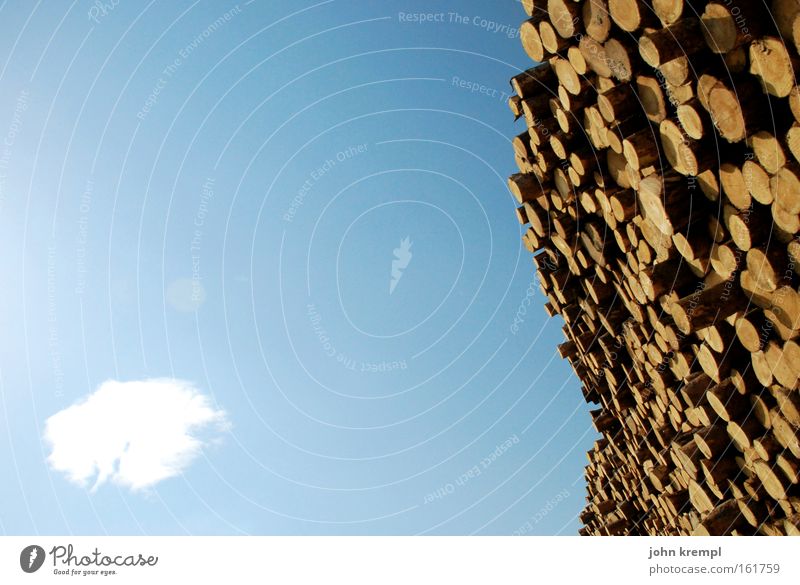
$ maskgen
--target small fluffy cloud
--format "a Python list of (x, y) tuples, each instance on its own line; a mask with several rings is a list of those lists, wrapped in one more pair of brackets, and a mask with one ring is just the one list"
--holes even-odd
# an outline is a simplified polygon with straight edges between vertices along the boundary
[(228, 427), (225, 413), (214, 408), (209, 399), (188, 382), (172, 379), (150, 379), (130, 382), (107, 381), (85, 399), (53, 415), (46, 421), (44, 439), (52, 448), (47, 461), (53, 469), (65, 473), (70, 481), (83, 486), (93, 482), (92, 492), (107, 480), (135, 491), (148, 488), (165, 479), (178, 475), (200, 454), (209, 433), (225, 431)]

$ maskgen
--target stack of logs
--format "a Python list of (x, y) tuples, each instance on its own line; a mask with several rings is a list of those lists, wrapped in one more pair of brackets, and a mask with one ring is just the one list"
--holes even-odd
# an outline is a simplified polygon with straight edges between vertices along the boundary
[(588, 505), (581, 515), (584, 535), (800, 534), (800, 292), (800, 91), (795, 83), (800, 59), (800, 0), (754, 0), (521, 0), (529, 18), (520, 28), (521, 43), (536, 66), (512, 78), (511, 111), (528, 126), (513, 142), (519, 172), (509, 178), (525, 245), (533, 254), (548, 314), (563, 316), (566, 341), (557, 348), (578, 374), (586, 400), (598, 406), (590, 414), (601, 436), (587, 456)]

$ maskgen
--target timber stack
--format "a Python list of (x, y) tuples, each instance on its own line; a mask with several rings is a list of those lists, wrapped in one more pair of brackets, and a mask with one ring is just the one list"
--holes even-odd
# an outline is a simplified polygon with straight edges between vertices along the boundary
[(520, 28), (521, 43), (535, 65), (512, 79), (511, 110), (528, 128), (512, 141), (519, 172), (509, 178), (525, 245), (533, 255), (548, 314), (563, 317), (565, 340), (557, 351), (573, 365), (600, 436), (587, 456), (587, 506), (581, 515), (583, 535), (800, 535), (800, 277), (800, 91), (796, 84), (800, 53), (800, 0), (766, 0), (772, 11), (751, 0), (521, 0), (528, 17)]

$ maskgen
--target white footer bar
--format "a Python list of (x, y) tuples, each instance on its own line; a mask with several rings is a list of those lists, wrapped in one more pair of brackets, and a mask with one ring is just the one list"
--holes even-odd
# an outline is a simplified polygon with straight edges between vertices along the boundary
[(0, 583), (107, 583), (112, 584), (205, 583), (348, 584), (452, 584), (465, 585), (476, 584), (557, 583), (581, 579), (588, 583), (717, 583), (746, 582), (769, 583), (800, 582), (800, 541), (788, 537), (766, 538), (691, 538), (501, 537), (53, 537), (0, 537)]

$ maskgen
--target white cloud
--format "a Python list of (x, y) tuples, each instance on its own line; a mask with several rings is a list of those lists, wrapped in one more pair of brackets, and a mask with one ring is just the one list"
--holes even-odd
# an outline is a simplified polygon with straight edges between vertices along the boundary
[(53, 469), (65, 473), (69, 480), (85, 487), (93, 480), (92, 492), (107, 480), (135, 491), (148, 488), (163, 480), (180, 474), (200, 453), (205, 443), (199, 433), (227, 431), (228, 425), (225, 413), (214, 408), (209, 399), (188, 382), (174, 379), (151, 379), (141, 381), (121, 382), (110, 380), (101, 384), (97, 390), (83, 400), (53, 415), (46, 421), (44, 437), (52, 449), (47, 461)]

